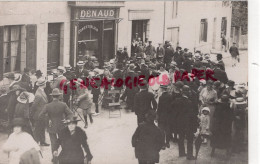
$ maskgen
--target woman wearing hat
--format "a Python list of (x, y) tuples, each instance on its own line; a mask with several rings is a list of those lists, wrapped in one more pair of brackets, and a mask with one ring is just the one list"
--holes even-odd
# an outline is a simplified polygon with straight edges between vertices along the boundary
[(215, 104), (217, 101), (218, 100), (217, 93), (213, 88), (213, 82), (209, 80), (206, 83), (206, 88), (202, 89), (199, 96), (199, 99), (202, 105), (201, 105), (200, 109), (203, 109), (201, 108), (206, 106), (209, 107), (210, 111), (210, 130), (212, 130), (213, 118), (212, 120), (215, 109)]
[(36, 164), (40, 164), (40, 161), (38, 152), (40, 148), (36, 142), (34, 140), (31, 135), (24, 131), (25, 124), (26, 124), (22, 118), (15, 118), (12, 122), (13, 131), (10, 135), (6, 142), (4, 144), (2, 148), (4, 152), (9, 153), (9, 163), (12, 164), (30, 164), (28, 163)]
[(231, 136), (232, 126), (233, 116), (233, 112), (230, 107), (229, 96), (227, 95), (222, 95), (221, 99), (217, 102), (216, 107), (216, 109), (214, 115), (213, 114), (214, 124), (212, 130), (211, 145), (212, 149), (211, 156), (214, 156), (215, 150), (216, 148), (221, 149), (226, 149), (227, 151), (227, 156), (230, 152), (231, 144)]
[(33, 136), (32, 127), (30, 120), (30, 103), (32, 103), (33, 102), (35, 97), (34, 96), (32, 93), (26, 92), (25, 91), (21, 93), (17, 99), (18, 103), (17, 102), (14, 114), (14, 118), (20, 118), (24, 119), (25, 123), (25, 131)]
[[(68, 126), (62, 130), (61, 131), (58, 135), (58, 139), (54, 146), (54, 150), (53, 155), (59, 158), (59, 164), (84, 164), (84, 158), (83, 148), (86, 154), (86, 159), (89, 163), (91, 161), (93, 157), (90, 151), (89, 146), (87, 142), (87, 137), (85, 132), (81, 128), (77, 126), (77, 121), (78, 123), (77, 117), (71, 117), (70, 119), (65, 121), (65, 124)], [(58, 154), (58, 149), (60, 145), (61, 147), (61, 151), (59, 155)]]

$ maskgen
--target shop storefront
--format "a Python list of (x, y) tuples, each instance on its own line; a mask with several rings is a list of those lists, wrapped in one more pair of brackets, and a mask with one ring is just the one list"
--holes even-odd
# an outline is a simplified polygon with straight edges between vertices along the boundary
[(86, 56), (95, 56), (98, 60), (100, 66), (103, 66), (103, 63), (115, 57), (115, 54), (117, 46), (117, 33), (118, 24), (120, 20), (119, 16), (119, 12), (120, 8), (118, 7), (85, 7), (79, 6), (81, 7), (73, 6), (71, 12), (72, 10), (72, 16), (71, 23), (72, 29), (71, 38), (71, 59), (70, 57), (71, 65), (75, 66), (76, 62), (83, 59), (85, 55)]

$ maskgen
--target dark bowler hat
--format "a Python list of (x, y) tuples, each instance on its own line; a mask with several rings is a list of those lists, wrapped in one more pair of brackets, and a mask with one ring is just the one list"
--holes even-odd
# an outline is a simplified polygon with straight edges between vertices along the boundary
[(176, 87), (181, 88), (185, 85), (184, 84), (182, 81), (177, 81), (175, 84)]
[(40, 76), (42, 76), (43, 72), (42, 74), (41, 70), (37, 70), (35, 75), (39, 77)]
[(49, 95), (56, 96), (63, 94), (62, 93), (61, 94), (58, 88), (54, 88), (51, 94)]
[(12, 126), (14, 127), (18, 126), (23, 127), (25, 126), (25, 120), (22, 118), (14, 118), (12, 122)]
[(74, 117), (71, 117), (63, 122), (66, 124), (75, 123), (76, 123), (81, 120), (77, 119), (77, 116), (72, 116)]
[(217, 58), (223, 58), (222, 54), (217, 54)]
[(186, 85), (185, 84), (182, 88), (182, 92), (186, 93), (190, 91), (190, 87)]
[(229, 100), (229, 96), (225, 94), (223, 95), (222, 95), (220, 100), (218, 101), (222, 103), (224, 102), (228, 102)]
[(184, 51), (188, 51), (189, 49), (188, 48), (184, 48)]

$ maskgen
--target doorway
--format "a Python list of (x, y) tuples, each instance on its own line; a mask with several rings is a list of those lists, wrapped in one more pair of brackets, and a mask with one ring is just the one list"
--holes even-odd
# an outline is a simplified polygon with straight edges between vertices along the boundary
[(104, 24), (104, 34), (103, 38), (104, 36), (103, 47), (103, 55), (104, 61), (108, 61), (113, 58), (114, 58), (114, 29), (114, 25), (115, 27), (114, 21), (105, 21)]
[(132, 23), (132, 41), (134, 40), (138, 40), (136, 39), (141, 38), (141, 42), (142, 41), (144, 42), (147, 37), (148, 39), (148, 21), (150, 20), (133, 20)]
[(48, 24), (48, 44), (47, 61), (47, 70), (48, 74), (50, 73), (52, 69), (56, 69), (59, 65), (60, 63), (60, 30), (61, 24), (59, 23), (52, 23)]

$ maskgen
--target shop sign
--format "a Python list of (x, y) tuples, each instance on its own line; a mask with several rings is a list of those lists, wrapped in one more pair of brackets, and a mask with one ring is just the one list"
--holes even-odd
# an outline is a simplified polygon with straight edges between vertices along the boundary
[(79, 34), (83, 31), (87, 29), (91, 29), (97, 32), (98, 32), (98, 28), (96, 26), (90, 25), (86, 25), (84, 26), (78, 30), (78, 34)]
[(114, 9), (83, 9), (79, 10), (79, 17), (80, 19), (93, 18), (114, 18), (116, 14)]

